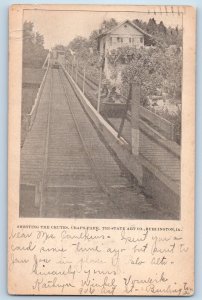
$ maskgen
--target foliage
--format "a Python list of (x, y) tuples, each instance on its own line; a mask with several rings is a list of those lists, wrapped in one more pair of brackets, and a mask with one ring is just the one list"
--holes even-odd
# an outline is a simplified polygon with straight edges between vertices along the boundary
[(108, 20), (104, 20), (101, 25), (101, 27), (99, 31), (99, 33), (102, 33), (112, 29), (114, 27), (118, 25), (117, 21), (113, 18), (112, 18)]
[[(154, 95), (162, 95), (167, 94), (167, 97), (172, 98), (174, 103), (178, 104), (177, 100), (181, 99), (182, 67), (182, 53), (178, 47), (174, 45), (175, 46), (163, 47), (154, 47), (137, 49), (133, 47), (121, 47), (108, 54), (108, 62), (116, 69), (120, 68), (120, 64), (122, 67), (122, 78), (121, 93), (127, 96), (128, 94), (130, 84), (135, 82), (141, 85), (141, 103), (144, 107), (148, 105), (148, 98)], [(175, 141), (180, 144), (181, 134), (181, 113), (180, 109), (176, 114), (171, 114), (166, 110), (161, 111), (155, 112), (174, 124)]]
[(109, 30), (118, 24), (115, 19), (111, 18), (113, 19), (105, 20), (103, 21), (99, 29), (97, 30), (92, 31), (88, 39), (81, 36), (76, 37), (70, 42), (66, 48), (66, 58), (70, 61), (74, 60), (74, 55), (76, 60), (78, 59), (81, 66), (87, 64), (96, 68), (94, 69), (99, 69), (99, 58), (98, 47), (98, 43), (97, 39), (98, 35), (108, 30)]
[[(111, 52), (108, 58), (112, 66), (117, 67), (122, 64), (127, 66), (123, 72), (123, 84), (127, 83), (132, 79), (139, 78), (143, 85), (143, 98), (149, 94), (155, 94), (156, 87), (161, 88), (173, 98), (175, 94), (180, 98), (181, 90), (181, 79), (182, 57), (180, 46), (182, 46), (182, 29), (177, 28), (166, 27), (162, 20), (158, 25), (153, 17), (147, 22), (138, 19), (132, 20), (135, 24), (151, 35), (156, 39), (156, 44), (155, 48), (147, 49), (136, 49), (133, 47), (121, 47), (118, 49)], [(77, 35), (66, 48), (66, 57), (70, 62), (74, 60), (79, 60), (79, 65), (83, 67), (86, 63), (90, 68), (90, 75), (94, 76), (94, 68), (96, 78), (99, 67), (99, 55), (97, 47), (97, 39), (98, 35), (111, 29), (118, 24), (115, 19), (104, 20), (98, 30), (93, 30), (88, 39)], [(116, 77), (116, 72), (112, 72)]]
[(155, 19), (154, 18), (150, 18), (148, 22), (148, 23), (137, 19), (133, 20), (134, 24), (135, 24), (149, 34), (153, 36), (156, 40), (156, 44), (158, 45), (162, 45), (166, 47), (170, 46), (171, 45), (175, 45), (178, 47), (182, 47), (182, 34), (183, 36), (182, 28), (178, 28), (178, 25), (174, 28), (170, 27), (166, 27), (162, 21), (161, 20), (159, 24), (157, 24)]
[[(148, 96), (156, 95), (160, 92), (161, 95), (166, 94), (174, 101), (181, 99), (182, 65), (182, 28), (178, 28), (166, 27), (162, 20), (158, 25), (153, 17), (147, 22), (137, 19), (132, 21), (150, 36), (145, 35), (145, 44), (152, 47), (142, 47), (138, 49), (134, 47), (125, 46), (111, 51), (107, 56), (111, 75), (111, 82), (103, 77), (103, 93), (108, 95), (113, 91), (116, 80), (121, 74), (122, 84), (119, 83), (118, 88), (123, 95), (127, 96), (129, 87), (132, 82), (138, 82), (141, 86), (141, 101), (142, 105), (148, 105)], [(66, 56), (69, 61), (79, 60), (79, 66), (83, 68), (86, 64), (86, 76), (91, 79), (98, 82), (99, 76), (99, 62), (98, 43), (97, 39), (98, 35), (103, 33), (113, 28), (117, 23), (115, 19), (110, 19), (103, 22), (98, 30), (91, 31), (89, 38), (77, 37), (70, 42), (66, 49)], [(179, 117), (175, 116), (170, 117), (168, 112), (165, 116), (168, 119), (173, 117), (173, 122), (177, 124), (176, 128), (181, 126), (181, 121)]]
[(31, 22), (25, 21), (23, 25), (23, 66), (36, 67), (40, 68), (43, 64), (48, 52), (49, 51), (44, 49), (44, 37), (39, 32), (35, 32), (34, 29), (34, 24)]
[(108, 60), (112, 65), (116, 66), (120, 64), (124, 66), (122, 73), (122, 82), (123, 88), (134, 82), (141, 84), (142, 96), (142, 101), (144, 102), (147, 96), (155, 95), (158, 89), (160, 89), (162, 93), (168, 93), (171, 98), (179, 97), (181, 96), (182, 66), (182, 54), (177, 47), (160, 48), (158, 47), (143, 48), (137, 49), (133, 47), (125, 46), (127, 47), (121, 47), (112, 51), (111, 54), (108, 54)]

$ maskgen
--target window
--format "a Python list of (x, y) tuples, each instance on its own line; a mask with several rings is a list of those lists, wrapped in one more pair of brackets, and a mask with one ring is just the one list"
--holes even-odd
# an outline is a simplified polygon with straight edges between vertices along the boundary
[(130, 39), (129, 37), (129, 43), (133, 42), (132, 41), (131, 37)]
[(110, 37), (110, 45), (112, 45), (112, 37)]
[(120, 42), (120, 37), (117, 37), (117, 42)]
[(143, 43), (143, 37), (140, 37), (140, 43)]

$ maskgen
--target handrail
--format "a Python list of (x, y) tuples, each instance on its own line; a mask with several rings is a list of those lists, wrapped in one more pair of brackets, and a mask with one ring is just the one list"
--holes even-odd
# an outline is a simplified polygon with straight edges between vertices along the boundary
[[(153, 139), (164, 148), (171, 152), (172, 153), (180, 159), (180, 146), (178, 146), (175, 142), (171, 141), (167, 141), (165, 137), (144, 121), (141, 118), (140, 120), (140, 130), (142, 131)], [(64, 66), (61, 65), (64, 72), (65, 73), (69, 73), (65, 70)], [(78, 87), (78, 88), (82, 93), (81, 89), (76, 82), (72, 79)], [(130, 120), (130, 115), (128, 112), (128, 116)], [(170, 121), (165, 120), (168, 122)], [(72, 76), (70, 75), (69, 75), (70, 77)], [(143, 108), (142, 105), (141, 107)], [(111, 124), (110, 126), (112, 126)], [(115, 128), (114, 129), (115, 131)]]
[(31, 130), (33, 124), (36, 116), (37, 110), (39, 105), (40, 99), (43, 89), (47, 75), (49, 68), (49, 60), (48, 62), (48, 66), (41, 83), (37, 93), (36, 97), (34, 101), (34, 105), (33, 105), (30, 113), (28, 114), (27, 114), (29, 130)]
[[(154, 128), (157, 127), (161, 132), (163, 131), (162, 135), (163, 135), (168, 139), (173, 141), (174, 139), (174, 124), (169, 121), (166, 119), (153, 112), (146, 108), (141, 105), (140, 106), (140, 115), (141, 119), (144, 119), (150, 122), (154, 127)], [(86, 79), (96, 86), (98, 86), (98, 84), (93, 80), (86, 75)], [(131, 115), (130, 115), (129, 111), (127, 115), (128, 120), (130, 120)], [(123, 95), (120, 96), (125, 100), (128, 100), (126, 99), (128, 98)], [(71, 65), (69, 61), (67, 59), (66, 62), (70, 65)], [(79, 72), (81, 75), (81, 68), (79, 68)]]
[[(120, 159), (124, 159), (124, 164), (126, 164), (128, 169), (133, 173), (135, 169), (135, 176), (137, 176), (138, 181), (142, 181), (142, 175), (140, 169), (138, 168), (139, 164), (143, 165), (146, 169), (151, 170), (156, 177), (171, 190), (177, 195), (179, 195), (179, 183), (170, 179), (170, 177), (166, 174), (158, 167), (154, 165), (148, 160), (146, 159), (140, 153), (139, 159), (133, 156), (128, 142), (122, 137), (118, 138), (117, 135), (117, 131), (99, 114), (86, 97), (82, 92), (82, 91), (78, 85), (65, 68), (61, 64), (62, 70), (63, 68), (64, 73), (70, 82), (74, 90), (77, 95), (79, 100), (84, 107), (85, 110), (96, 126), (102, 133), (104, 135), (106, 134), (105, 139), (110, 140), (109, 144), (118, 151)], [(174, 153), (173, 153), (171, 148), (167, 147), (166, 143), (160, 139), (153, 138), (163, 147), (175, 155), (180, 159), (180, 157)], [(141, 119), (141, 123), (143, 122)]]

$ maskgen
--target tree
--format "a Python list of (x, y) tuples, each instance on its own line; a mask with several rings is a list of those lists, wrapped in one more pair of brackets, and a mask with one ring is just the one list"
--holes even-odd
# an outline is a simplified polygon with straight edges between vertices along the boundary
[(112, 18), (108, 20), (104, 20), (101, 25), (100, 29), (100, 33), (102, 33), (112, 29), (114, 27), (118, 25), (117, 21), (113, 18)]
[(43, 35), (42, 35), (38, 32), (36, 32), (36, 36), (35, 37), (37, 46), (43, 48), (44, 43), (44, 39)]
[(143, 30), (146, 31), (147, 29), (147, 23), (142, 21), (143, 20), (135, 19), (134, 18), (133, 23)]
[(98, 41), (97, 39), (100, 33), (110, 29), (117, 25), (117, 22), (112, 18), (113, 19), (103, 21), (100, 27), (100, 29), (92, 31), (88, 39), (80, 36), (75, 37), (68, 45), (66, 51), (66, 55), (70, 61), (71, 60), (74, 59), (73, 58), (71, 54), (72, 50), (74, 52), (76, 57), (80, 60), (81, 64), (85, 64), (87, 61), (89, 65), (94, 65), (96, 69), (97, 68), (98, 68), (99, 55), (98, 50)]
[(152, 35), (156, 35), (154, 34), (158, 31), (158, 27), (154, 18), (150, 18), (146, 28), (147, 32)]
[(160, 48), (158, 47), (146, 49), (144, 48), (137, 49), (133, 47), (125, 47), (121, 47), (112, 51), (111, 54), (108, 54), (108, 60), (111, 65), (115, 68), (119, 65), (123, 65), (122, 72), (122, 90), (131, 83), (135, 81), (141, 84), (142, 90), (142, 102), (144, 102), (147, 96), (155, 95), (157, 93), (157, 89), (161, 89), (162, 91), (167, 93), (173, 98), (177, 97), (180, 98), (181, 91), (182, 71), (182, 55), (181, 51), (178, 51), (177, 47)]
[(72, 61), (74, 56), (75, 56), (76, 60), (77, 58), (80, 62), (80, 64), (84, 64), (86, 62), (90, 60), (91, 54), (90, 47), (88, 39), (80, 36), (77, 36), (71, 41), (67, 47), (66, 52), (66, 56), (69, 61)]
[(163, 22), (164, 21), (160, 21), (159, 26), (158, 24), (158, 29), (159, 33), (161, 33), (165, 35), (166, 35), (167, 31), (167, 30)]
[(44, 37), (39, 32), (35, 32), (34, 29), (34, 23), (29, 21), (25, 21), (23, 25), (23, 65), (29, 67), (41, 67), (47, 55), (48, 51), (44, 49)]
[(89, 37), (89, 48), (90, 46), (93, 50), (93, 53), (98, 54), (98, 43), (97, 38), (99, 34), (99, 30), (96, 30), (92, 31)]
[(31, 22), (25, 21), (23, 25), (23, 42), (26, 42), (28, 39), (29, 41), (33, 40), (34, 36), (34, 34), (33, 30), (34, 26), (33, 22)]

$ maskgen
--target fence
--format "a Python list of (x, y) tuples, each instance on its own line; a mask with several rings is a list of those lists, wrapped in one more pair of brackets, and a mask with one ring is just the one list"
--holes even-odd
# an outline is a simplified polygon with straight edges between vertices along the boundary
[(34, 104), (30, 113), (28, 114), (27, 115), (27, 121), (29, 130), (30, 130), (32, 126), (35, 119), (39, 103), (40, 99), (43, 89), (49, 68), (49, 60), (48, 63), (47, 68), (42, 81), (40, 85), (39, 89), (37, 93), (37, 95), (35, 99)]
[[(90, 103), (88, 98), (83, 93), (81, 89), (72, 77), (62, 65), (63, 70), (85, 111), (94, 124), (97, 129), (104, 138), (106, 142), (114, 152), (123, 165), (132, 173), (147, 194), (152, 196), (155, 203), (161, 207), (165, 207), (168, 211), (173, 210), (178, 213), (180, 200), (179, 199), (180, 195), (178, 174), (180, 178), (180, 154), (179, 148), (176, 152), (179, 152), (177, 156), (172, 146), (178, 146), (170, 143), (170, 142), (159, 139), (151, 138), (146, 136), (147, 139), (144, 143), (144, 147), (141, 147), (140, 155), (138, 157), (132, 153), (131, 148), (125, 139), (117, 136), (117, 132), (108, 123), (95, 109)], [(177, 179), (173, 180), (173, 176), (170, 176), (174, 168), (176, 169)], [(160, 159), (155, 155), (160, 152)], [(165, 197), (161, 198), (162, 194), (161, 191), (164, 192)], [(155, 148), (153, 148), (153, 144), (155, 144)]]
[(168, 139), (173, 140), (174, 138), (174, 124), (163, 118), (159, 116), (151, 111), (147, 109), (142, 106), (141, 105), (139, 110), (141, 119), (142, 119), (152, 123), (151, 124), (157, 128), (157, 130), (161, 130), (162, 134)]
[[(92, 105), (96, 108), (97, 107), (98, 87), (98, 83), (93, 80), (87, 76), (86, 71), (87, 66), (86, 65), (83, 69), (79, 67), (78, 62), (78, 60), (76, 64), (71, 64), (70, 62), (66, 61), (66, 65), (65, 67), (69, 73), (78, 85), (80, 88), (90, 101)], [(174, 140), (175, 139), (174, 124), (165, 119), (142, 106), (140, 106), (140, 118), (144, 121), (150, 126), (154, 129), (159, 132), (166, 138), (170, 140)], [(117, 106), (117, 109), (120, 110), (118, 106), (120, 106), (118, 102), (118, 104), (113, 104), (113, 102), (110, 106), (110, 111), (112, 110), (111, 106), (115, 105), (114, 106), (114, 109), (116, 109), (115, 106)], [(101, 111), (105, 112), (106, 114), (106, 106), (105, 108), (103, 104), (101, 104)], [(130, 121), (130, 111), (129, 111), (127, 116)], [(116, 117), (116, 113), (114, 113), (115, 118)]]

